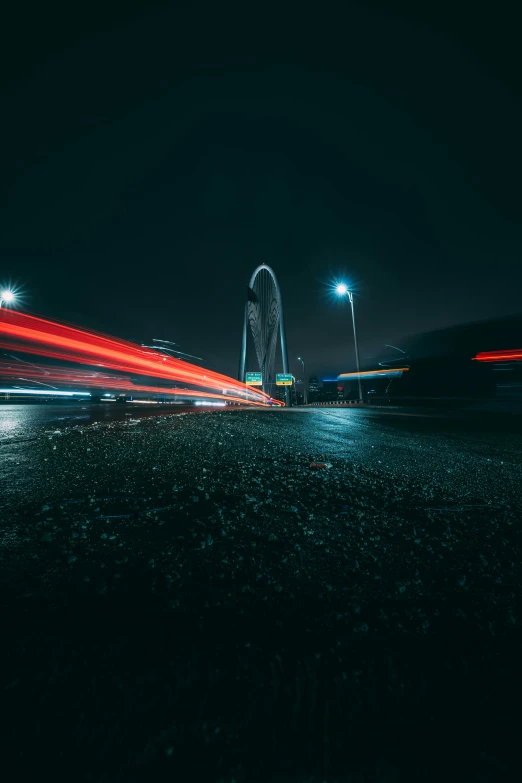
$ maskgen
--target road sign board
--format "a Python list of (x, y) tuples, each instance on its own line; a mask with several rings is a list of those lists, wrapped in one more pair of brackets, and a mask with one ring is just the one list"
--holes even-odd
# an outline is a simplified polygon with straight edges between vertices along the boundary
[(263, 382), (262, 377), (262, 373), (258, 372), (246, 372), (246, 384), (249, 385), (262, 386)]
[(276, 385), (290, 385), (290, 387), (293, 383), (293, 376), (290, 374), (276, 374)]

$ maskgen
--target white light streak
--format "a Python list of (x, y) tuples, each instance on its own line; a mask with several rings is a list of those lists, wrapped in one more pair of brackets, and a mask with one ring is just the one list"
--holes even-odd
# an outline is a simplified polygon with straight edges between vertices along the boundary
[(0, 388), (0, 393), (5, 394), (30, 394), (42, 396), (85, 396), (90, 397), (91, 393), (86, 392), (64, 391), (53, 391), (28, 389), (6, 388)]

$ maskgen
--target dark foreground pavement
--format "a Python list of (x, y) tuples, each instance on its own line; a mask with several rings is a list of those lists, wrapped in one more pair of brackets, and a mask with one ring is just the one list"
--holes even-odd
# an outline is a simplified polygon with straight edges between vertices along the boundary
[[(3, 778), (104, 781), (319, 781), (511, 780), (518, 767), (522, 648), (520, 635), (522, 438), (518, 418), (453, 418), (346, 410), (224, 411), (70, 429), (60, 434), (34, 434), (25, 441), (4, 441), (0, 451), (2, 638), (0, 660)], [(311, 468), (311, 461), (331, 462), (331, 467)]]

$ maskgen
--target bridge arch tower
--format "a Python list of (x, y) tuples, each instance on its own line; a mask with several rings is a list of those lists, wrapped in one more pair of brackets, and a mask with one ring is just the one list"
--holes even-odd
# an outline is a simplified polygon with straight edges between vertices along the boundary
[[(269, 394), (270, 385), (275, 381), (274, 372), (278, 335), (280, 339), (283, 369), (283, 373), (289, 373), (289, 369), (281, 292), (275, 273), (271, 267), (265, 264), (261, 264), (254, 270), (249, 283), (244, 312), (241, 355), (240, 359), (239, 378), (240, 382), (245, 382), (247, 343), (247, 338), (249, 327), (253, 340), (260, 371), (263, 375), (263, 390)], [(285, 392), (287, 405), (290, 405), (290, 392), (287, 386)]]

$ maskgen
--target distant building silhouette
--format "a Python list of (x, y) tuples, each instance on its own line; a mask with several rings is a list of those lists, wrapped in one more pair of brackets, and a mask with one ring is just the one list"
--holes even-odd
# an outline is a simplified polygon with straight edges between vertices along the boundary
[(324, 379), (319, 394), (319, 401), (335, 401), (343, 398), (343, 385), (337, 379), (333, 379)]
[(314, 402), (318, 401), (319, 394), (320, 388), (319, 380), (317, 376), (313, 376), (309, 378), (308, 393), (308, 398), (309, 402)]
[(272, 398), (286, 403), (286, 390), (289, 388), (284, 386), (278, 386), (272, 383), (271, 390), (272, 388), (271, 394)]

